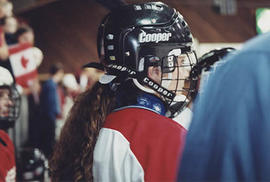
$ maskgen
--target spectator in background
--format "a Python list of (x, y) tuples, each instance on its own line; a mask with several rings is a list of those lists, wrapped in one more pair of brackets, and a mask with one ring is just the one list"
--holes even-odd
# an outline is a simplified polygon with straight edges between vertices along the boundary
[(21, 24), (23, 25), (20, 25), (15, 33), (15, 37), (18, 43), (21, 44), (27, 44), (34, 45), (34, 34), (33, 29), (29, 26), (25, 24)]
[(8, 28), (4, 25), (6, 25), (6, 19), (7, 17), (11, 17), (13, 14), (12, 9), (13, 11), (13, 7), (12, 3), (7, 0), (0, 0), (0, 60), (6, 60), (8, 57), (8, 49), (5, 38), (5, 29)]
[(13, 15), (13, 5), (10, 1), (6, 0), (0, 0), (0, 15), (1, 19), (3, 17), (9, 17)]
[(6, 68), (0, 67), (0, 181), (5, 182), (16, 181), (16, 171), (15, 156), (15, 152), (13, 143), (6, 132), (10, 128), (14, 127), (14, 123), (18, 116), (19, 102), (19, 96), (13, 84), (13, 79), (10, 73)]
[[(6, 22), (5, 21), (6, 17), (11, 14), (12, 14), (12, 4), (9, 2), (5, 0), (1, 0), (0, 3), (0, 61), (3, 63), (2, 61), (6, 61), (7, 60), (9, 55), (8, 51), (8, 47), (5, 38), (5, 34), (4, 27)], [(10, 6), (11, 4), (11, 9), (9, 8)]]
[(188, 84), (191, 84), (192, 91), (189, 100), (190, 98), (190, 103), (188, 103), (187, 107), (183, 109), (183, 111), (173, 119), (178, 122), (187, 129), (188, 129), (191, 122), (192, 116), (192, 106), (197, 94), (202, 91), (201, 89), (203, 86), (207, 81), (212, 71), (215, 70), (218, 65), (222, 64), (222, 59), (226, 56), (234, 51), (236, 49), (229, 47), (224, 47), (226, 48), (219, 49), (215, 49), (208, 52), (203, 55), (198, 59), (198, 63), (193, 67), (192, 68), (190, 72), (190, 77), (192, 81), (192, 82)]
[(63, 65), (60, 63), (54, 63), (50, 68), (50, 78), (42, 84), (42, 87), (40, 97), (40, 101), (41, 113), (40, 117), (41, 119), (41, 123), (39, 124), (41, 128), (39, 129), (40, 137), (38, 144), (41, 150), (43, 150), (45, 154), (47, 157), (51, 154), (53, 147), (55, 139), (55, 125), (57, 114), (58, 116), (61, 112), (60, 107), (60, 100), (57, 89), (58, 89), (58, 83), (60, 83), (61, 82), (64, 75)]
[(270, 114), (269, 110), (270, 106), (270, 50), (269, 46), (270, 38), (270, 33), (259, 36), (251, 40), (243, 46), (242, 50), (237, 51), (226, 59), (224, 64), (215, 71), (203, 89), (204, 91), (198, 98), (195, 104), (194, 116), (188, 133), (185, 147), (181, 163), (179, 181), (228, 181), (232, 182), (237, 181), (270, 181), (270, 144), (269, 140), (270, 136)]
[(14, 77), (13, 70), (12, 70), (9, 59), (9, 52), (8, 45), (12, 44), (15, 42), (14, 33), (16, 32), (18, 24), (17, 20), (13, 16), (13, 7), (12, 3), (7, 0), (0, 0), (0, 66), (2, 66), (8, 69), (11, 73), (14, 79)]
[(56, 139), (58, 139), (63, 126), (72, 107), (73, 106), (75, 97), (80, 93), (80, 89), (76, 79), (74, 75), (71, 73), (69, 73), (64, 75), (62, 82), (63, 97), (61, 98), (63, 99), (62, 104), (62, 109), (61, 116), (57, 118), (56, 127)]
[(74, 75), (70, 73), (64, 75), (62, 83), (64, 90), (64, 94), (65, 98), (62, 115), (64, 120), (66, 119), (70, 109), (72, 106), (74, 102), (73, 102), (76, 96), (80, 93), (80, 89), (78, 84)]
[(8, 50), (8, 46), (7, 46), (4, 33), (3, 29), (3, 25), (1, 25), (1, 19), (0, 22), (0, 62), (6, 61), (8, 58), (9, 54)]
[(91, 88), (99, 79), (104, 73), (104, 67), (103, 67), (98, 63), (92, 62), (87, 64), (82, 67), (82, 71), (80, 75), (80, 88), (83, 92), (84, 91), (88, 89), (92, 89)]
[[(42, 51), (38, 48), (34, 47), (34, 36), (32, 28), (25, 24), (20, 24), (17, 30), (14, 34), (14, 44), (10, 47), (15, 48), (22, 49), (18, 53), (23, 57), (27, 59), (28, 65), (35, 65), (35, 68), (26, 66), (33, 70), (28, 70), (28, 73), (35, 72), (34, 76), (30, 77), (25, 77), (26, 84), (23, 84), (22, 105), (23, 105), (22, 112), (27, 114), (22, 116), (22, 121), (23, 126), (29, 126), (24, 129), (17, 129), (22, 131), (28, 135), (24, 134), (25, 138), (23, 143), (27, 142), (31, 146), (37, 146), (37, 141), (36, 139), (39, 133), (36, 129), (38, 127), (39, 113), (40, 105), (39, 96), (41, 88), (40, 84), (37, 70), (43, 59), (43, 55)], [(20, 60), (13, 60), (16, 54), (17, 53), (10, 54), (10, 61), (13, 62), (13, 70), (15, 65), (14, 61), (20, 62)], [(14, 73), (16, 78), (16, 73)]]
[(15, 34), (17, 30), (19, 25), (17, 19), (15, 17), (11, 16), (10, 17), (6, 17), (5, 16), (3, 29), (5, 34), (5, 39), (6, 41), (9, 46), (17, 43), (17, 40)]

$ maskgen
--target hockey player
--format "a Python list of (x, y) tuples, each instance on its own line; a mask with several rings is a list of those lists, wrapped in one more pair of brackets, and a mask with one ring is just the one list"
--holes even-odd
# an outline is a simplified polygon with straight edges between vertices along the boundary
[(202, 88), (204, 84), (208, 81), (210, 74), (212, 74), (214, 70), (215, 71), (216, 67), (222, 64), (223, 63), (222, 59), (230, 53), (232, 53), (235, 49), (231, 47), (226, 47), (224, 48), (218, 49), (214, 49), (208, 52), (203, 55), (198, 59), (198, 63), (191, 68), (189, 76), (191, 81), (192, 79), (191, 86), (192, 90), (189, 99), (185, 102), (187, 102), (187, 107), (181, 107), (182, 111), (180, 110), (178, 115), (177, 115), (172, 119), (174, 120), (184, 127), (187, 131), (190, 125), (193, 113), (192, 112), (193, 103), (196, 97), (199, 92), (202, 92)]
[(192, 37), (189, 27), (180, 13), (164, 4), (159, 2), (146, 3), (124, 6), (116, 9), (107, 15), (100, 27), (98, 37), (99, 52), (103, 58), (102, 62), (105, 68), (106, 72), (99, 80), (90, 92), (88, 91), (78, 98), (63, 129), (57, 146), (50, 164), (53, 180), (96, 181), (170, 181), (176, 180), (176, 172), (184, 141), (186, 131), (182, 126), (165, 116), (167, 112), (171, 117), (182, 106), (190, 92), (189, 87), (185, 87), (184, 83), (188, 77), (190, 68), (196, 63), (196, 57), (191, 47), (192, 43)]
[(19, 102), (19, 96), (16, 90), (13, 85), (13, 79), (10, 73), (6, 68), (0, 67), (0, 162), (0, 181), (8, 181), (8, 182), (16, 180), (16, 172), (15, 159), (14, 146), (11, 140), (6, 132), (10, 127), (14, 127), (14, 122), (18, 116)]
[(227, 56), (235, 51), (235, 48), (229, 47), (223, 47), (225, 48), (218, 49), (214, 49), (204, 54), (198, 59), (198, 63), (191, 69), (190, 74), (190, 78), (196, 81), (192, 83), (195, 84), (193, 87), (195, 90), (191, 95), (192, 100), (194, 101), (196, 97), (199, 92), (202, 92), (202, 88), (204, 84), (208, 81), (210, 74), (212, 74), (216, 69), (216, 68), (224, 63), (223, 59)]

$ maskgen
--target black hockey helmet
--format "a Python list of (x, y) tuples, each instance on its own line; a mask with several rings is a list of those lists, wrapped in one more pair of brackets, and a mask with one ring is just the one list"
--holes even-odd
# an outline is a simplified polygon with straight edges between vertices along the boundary
[(108, 65), (111, 64), (116, 64), (125, 65), (132, 69), (139, 71), (140, 58), (152, 54), (161, 58), (168, 56), (168, 52), (175, 48), (181, 48), (182, 53), (191, 51), (192, 39), (192, 35), (188, 25), (181, 14), (174, 9), (169, 7), (165, 4), (160, 2), (148, 2), (148, 3), (129, 5), (120, 7), (106, 16), (101, 23), (98, 34), (97, 44), (99, 57), (104, 53), (104, 63)]
[[(120, 7), (114, 10), (104, 18), (99, 28), (97, 41), (98, 53), (103, 63), (107, 69), (108, 74), (123, 78), (121, 79), (133, 78), (135, 85), (146, 92), (154, 91), (161, 95), (169, 106), (174, 100), (176, 94), (185, 92), (185, 98), (189, 92), (189, 88), (178, 87), (179, 79), (183, 82), (187, 79), (180, 76), (179, 68), (182, 67), (190, 69), (197, 61), (196, 56), (192, 48), (193, 39), (188, 25), (181, 14), (176, 10), (161, 2), (148, 2), (146, 3), (129, 5)], [(148, 66), (161, 65), (162, 74), (161, 83), (153, 83), (147, 76)], [(174, 83), (174, 87), (170, 86)], [(179, 56), (181, 59), (179, 63)]]

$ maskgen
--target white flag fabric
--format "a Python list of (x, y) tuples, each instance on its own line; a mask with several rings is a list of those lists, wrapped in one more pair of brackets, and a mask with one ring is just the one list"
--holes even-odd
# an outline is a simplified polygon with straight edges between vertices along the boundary
[(36, 59), (34, 52), (35, 48), (28, 44), (23, 44), (19, 45), (16, 45), (9, 48), (10, 57), (9, 57), (11, 65), (17, 84), (21, 85), (23, 87), (29, 87), (33, 79), (37, 78), (37, 63), (35, 59)]

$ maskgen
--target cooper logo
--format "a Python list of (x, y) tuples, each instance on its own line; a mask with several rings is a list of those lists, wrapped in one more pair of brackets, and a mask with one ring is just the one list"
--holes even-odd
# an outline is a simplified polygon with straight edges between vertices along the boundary
[(115, 69), (122, 72), (127, 72), (131, 75), (136, 75), (136, 72), (124, 66), (118, 65), (108, 65), (109, 68)]
[(149, 42), (155, 42), (157, 43), (161, 41), (168, 41), (169, 39), (172, 35), (171, 33), (157, 33), (147, 34), (144, 32), (143, 32), (139, 34), (139, 38), (138, 38), (140, 43)]
[(161, 87), (157, 84), (150, 80), (149, 78), (145, 77), (143, 80), (143, 82), (147, 84), (148, 86), (152, 88), (160, 94), (161, 94), (170, 98), (173, 97), (173, 94)]

